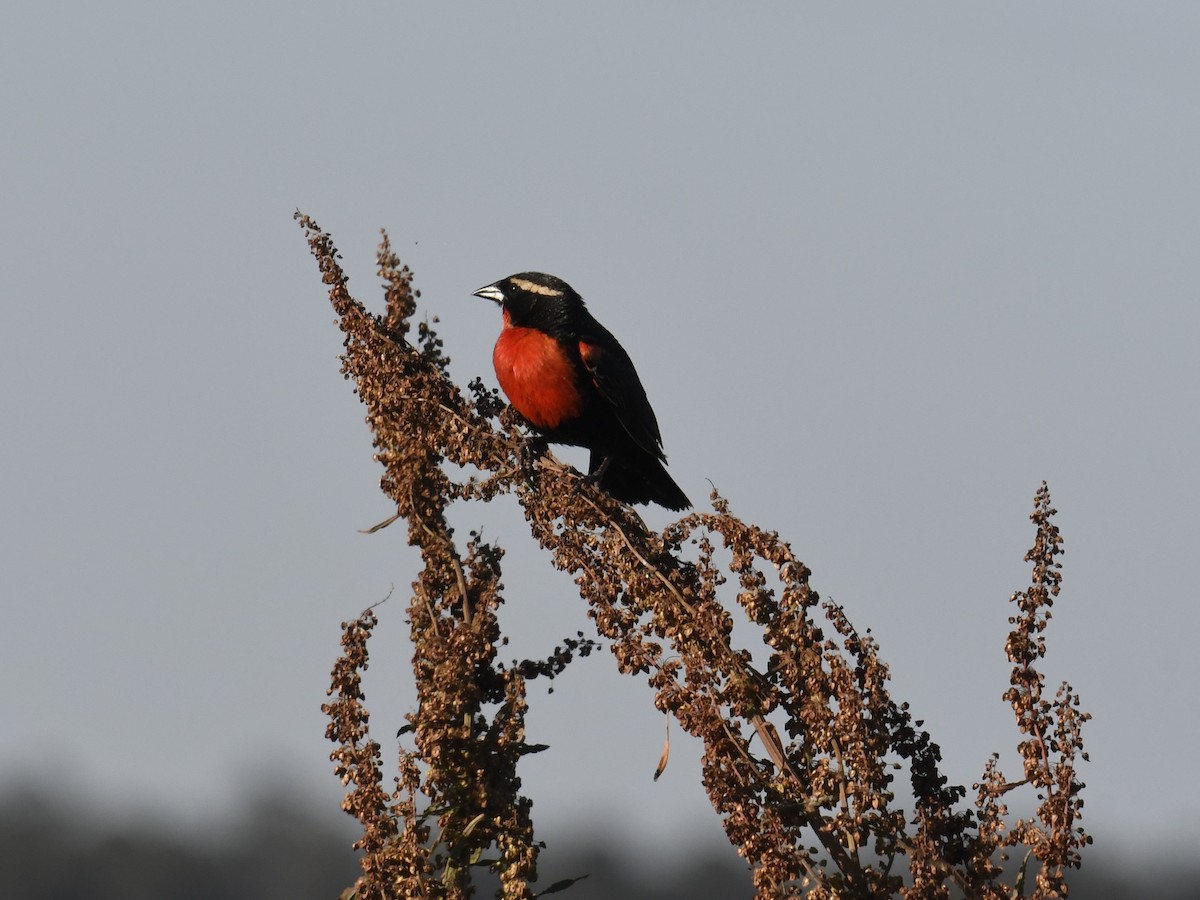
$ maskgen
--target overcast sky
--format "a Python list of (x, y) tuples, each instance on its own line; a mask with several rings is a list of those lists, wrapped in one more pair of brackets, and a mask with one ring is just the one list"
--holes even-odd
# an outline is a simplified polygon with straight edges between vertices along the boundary
[[(1049, 633), (1048, 684), (1069, 678), (1089, 710), (1086, 823), (1107, 847), (1149, 848), (1195, 832), (1196, 640), (1200, 418), (1197, 414), (1200, 257), (1200, 6), (1193, 4), (627, 4), (243, 4), (15, 6), (0, 33), (0, 261), (5, 272), (0, 324), (0, 510), (0, 677), (7, 688), (0, 784), (45, 778), (120, 811), (145, 810), (186, 823), (218, 819), (264, 779), (276, 778), (339, 818), (320, 709), (342, 622), (387, 594), (366, 689), (384, 752), (412, 699), (404, 611), (416, 564), (399, 527), (368, 537), (357, 532), (390, 514), (358, 401), (337, 372), (340, 337), (293, 212), (298, 206), (334, 233), (359, 299), (380, 307), (372, 254), (385, 226), (440, 324), (456, 377), (486, 376), (500, 316), (471, 291), (511, 272), (537, 268), (566, 278), (633, 355), (657, 411), (675, 479), (696, 500), (715, 483), (743, 517), (783, 533), (814, 572), (814, 584), (880, 640), (895, 686), (941, 743), (951, 778), (970, 785), (994, 749), (1017, 774), (1004, 652), (1010, 592), (1027, 584), (1033, 491), (1047, 478), (1066, 540), (1065, 585)], [(542, 837), (583, 821), (619, 827), (626, 841), (661, 852), (722, 835), (698, 781), (697, 747), (677, 738), (667, 775), (652, 784), (664, 728), (645, 684), (619, 677), (607, 652), (571, 667), (550, 696), (533, 684), (529, 739), (554, 748), (522, 764)], [(548, 574), (512, 500), (455, 513), (463, 529), (482, 524), (505, 545), (509, 655), (545, 655), (559, 638), (590, 627), (569, 578)]]

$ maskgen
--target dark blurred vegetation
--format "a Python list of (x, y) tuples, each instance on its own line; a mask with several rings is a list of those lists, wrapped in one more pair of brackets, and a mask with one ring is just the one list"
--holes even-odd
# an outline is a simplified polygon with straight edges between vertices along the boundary
[[(350, 845), (355, 829), (315, 818), (311, 813), (283, 793), (263, 794), (220, 828), (194, 833), (149, 817), (116, 816), (47, 790), (5, 790), (0, 797), (0, 898), (7, 900), (252, 900), (332, 900), (361, 873)], [(617, 847), (604, 832), (589, 837), (581, 831), (561, 836), (538, 834), (549, 843), (541, 861), (543, 889), (559, 878), (590, 875), (556, 896), (569, 900), (750, 898), (752, 892), (749, 876), (732, 852), (717, 859), (709, 847), (690, 856), (684, 851), (660, 863), (629, 864), (627, 850)], [(1157, 898), (1175, 900), (1200, 896), (1200, 864), (1189, 848), (1135, 863), (1127, 856), (1111, 863), (1113, 849), (1100, 840), (1087, 868), (1069, 874), (1070, 898)], [(494, 887), (481, 882), (477, 896), (491, 896)]]

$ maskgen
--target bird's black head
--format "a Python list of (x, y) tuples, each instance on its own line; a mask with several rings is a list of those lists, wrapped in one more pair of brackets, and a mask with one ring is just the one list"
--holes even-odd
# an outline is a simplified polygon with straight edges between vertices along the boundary
[(537, 272), (524, 272), (509, 276), (474, 292), (475, 296), (492, 300), (501, 305), (512, 326), (537, 328), (553, 334), (573, 331), (585, 307), (580, 295), (564, 281), (554, 276)]

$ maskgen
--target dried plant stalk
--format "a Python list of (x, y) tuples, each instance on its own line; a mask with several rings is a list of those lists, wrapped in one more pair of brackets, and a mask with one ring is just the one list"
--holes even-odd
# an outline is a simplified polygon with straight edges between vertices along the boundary
[[(548, 453), (528, 465), (516, 416), (476, 379), (467, 398), (448, 377), (441, 341), (427, 323), (419, 325), (417, 345), (407, 341), (417, 294), (384, 235), (378, 261), (388, 300), (384, 317), (373, 316), (349, 295), (331, 238), (298, 212), (346, 338), (342, 372), (356, 383), (385, 473), (381, 482), (424, 560), (408, 605), (419, 706), (408, 718), (415, 749), (403, 752), (396, 792), (382, 793), (379, 746), (368, 739), (360, 680), (374, 613), (347, 625), (327, 709), (338, 772), (352, 788), (343, 805), (362, 822), (363, 875), (353, 890), (361, 898), (470, 896), (472, 869), (485, 864), (500, 874), (502, 897), (533, 897), (538, 847), (516, 769), (522, 755), (545, 748), (524, 743), (525, 678), (556, 675), (596, 643), (580, 635), (546, 659), (506, 667), (496, 661), (501, 550), (473, 535), (461, 552), (444, 514), (454, 500), (487, 501), (502, 491), (516, 493), (534, 537), (560, 569), (573, 574), (599, 637), (607, 640), (619, 672), (648, 678), (658, 708), (704, 742), (703, 783), (734, 847), (749, 862), (757, 896), (949, 898), (952, 885), (968, 897), (1017, 897), (1001, 883), (997, 855), (1024, 844), (1038, 864), (1033, 897), (1066, 896), (1063, 871), (1080, 863), (1079, 850), (1089, 840), (1078, 824), (1082, 803), (1074, 765), (1083, 755), (1078, 697), (1065, 685), (1054, 704), (1044, 700), (1035, 664), (1046, 653), (1043, 633), (1058, 586), (1061, 545), (1045, 485), (1037, 494), (1034, 587), (1020, 594), (1007, 649), (1015, 667), (1007, 698), (1017, 715), (1026, 779), (1006, 784), (995, 760), (988, 763), (972, 809), (959, 808), (967, 792), (940, 774), (941, 750), (888, 690), (889, 672), (871, 635), (857, 631), (841, 608), (821, 599), (809, 584), (810, 571), (779, 536), (739, 520), (714, 491), (713, 512), (690, 514), (657, 535), (635, 513), (601, 493)], [(1007, 826), (1001, 796), (1024, 783), (1042, 791), (1038, 822)], [(734, 620), (726, 594), (734, 590), (739, 613), (762, 631), (760, 662), (730, 641)], [(898, 798), (893, 778), (907, 770), (908, 788)], [(478, 470), (483, 479), (450, 474)]]

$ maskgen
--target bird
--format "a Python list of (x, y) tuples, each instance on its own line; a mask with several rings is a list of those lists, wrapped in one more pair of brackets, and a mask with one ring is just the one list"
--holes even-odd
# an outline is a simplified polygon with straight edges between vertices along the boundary
[(496, 302), (502, 309), (503, 326), (492, 353), (497, 378), (509, 402), (534, 430), (549, 442), (585, 447), (590, 451), (588, 479), (615, 499), (631, 504), (656, 503), (675, 512), (692, 506), (690, 500), (667, 472), (659, 425), (632, 360), (617, 339), (591, 315), (580, 295), (561, 278), (538, 272), (521, 272), (475, 290), (472, 295)]

